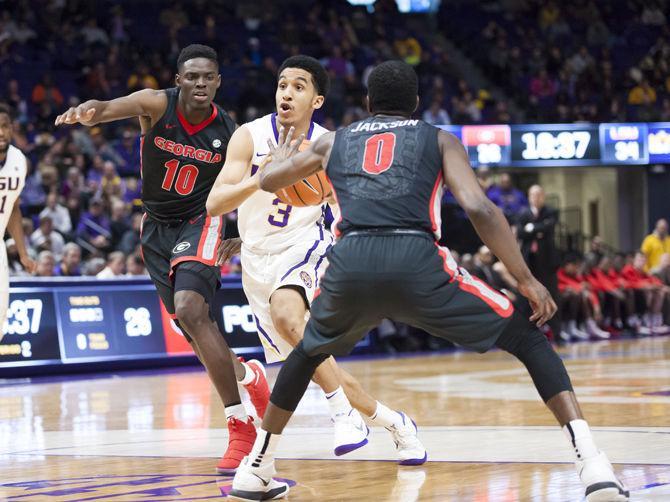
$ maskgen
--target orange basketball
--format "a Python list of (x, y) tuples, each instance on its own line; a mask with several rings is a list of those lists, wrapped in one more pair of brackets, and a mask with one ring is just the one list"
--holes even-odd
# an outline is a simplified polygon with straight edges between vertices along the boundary
[[(324, 171), (322, 170), (288, 187), (278, 190), (275, 194), (283, 203), (298, 207), (314, 206), (323, 204), (326, 198), (330, 197), (332, 190), (330, 184), (327, 179)], [(298, 149), (301, 151), (306, 149), (309, 145), (309, 140), (304, 140)]]

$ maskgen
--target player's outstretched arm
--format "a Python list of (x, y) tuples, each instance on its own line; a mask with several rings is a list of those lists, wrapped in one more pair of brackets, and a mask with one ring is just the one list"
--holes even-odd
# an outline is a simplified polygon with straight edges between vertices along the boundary
[(298, 146), (302, 143), (302, 137), (292, 142), (294, 130), (292, 126), (285, 136), (284, 131), (280, 129), (279, 140), (277, 148), (270, 144), (270, 153), (272, 160), (260, 172), (259, 186), (263, 191), (274, 192), (280, 189), (289, 186), (306, 177), (326, 167), (335, 136), (335, 132), (330, 132), (322, 135), (305, 150), (297, 153)]
[(510, 227), (501, 210), (490, 201), (481, 188), (470, 165), (466, 151), (456, 137), (440, 130), (438, 139), (443, 159), (443, 172), (446, 183), (461, 206), (466, 212), (481, 239), (503, 263), (518, 282), (519, 291), (528, 298), (533, 310), (530, 320), (541, 326), (555, 314), (556, 306), (548, 292), (532, 275), (524, 261)]
[(235, 210), (249, 197), (258, 190), (257, 176), (250, 177), (252, 160), (254, 153), (253, 139), (250, 132), (246, 127), (242, 126), (235, 130), (227, 147), (225, 163), (219, 174), (209, 195), (206, 204), (208, 214), (212, 216), (218, 216)]
[(36, 267), (36, 262), (29, 257), (25, 244), (25, 237), (22, 224), (22, 216), (19, 205), (19, 199), (17, 198), (11, 213), (7, 226), (7, 230), (15, 242), (21, 263), (24, 268), (27, 272), (32, 274)]
[(89, 100), (76, 107), (72, 107), (56, 118), (55, 125), (79, 123), (88, 126), (92, 126), (104, 122), (108, 122), (135, 117), (149, 117), (153, 126), (161, 118), (167, 107), (167, 96), (163, 90), (144, 89), (126, 96), (107, 101)]

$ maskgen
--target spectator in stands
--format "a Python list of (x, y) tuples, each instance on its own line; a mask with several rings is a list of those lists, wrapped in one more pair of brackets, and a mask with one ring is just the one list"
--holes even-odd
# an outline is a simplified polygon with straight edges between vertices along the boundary
[(487, 246), (481, 246), (474, 257), (474, 262), (475, 266), (474, 271), (475, 275), (485, 281), (491, 286), (503, 292), (514, 302), (517, 300), (517, 292), (504, 279), (495, 267), (495, 258), (490, 250)]
[(134, 253), (127, 256), (126, 263), (126, 276), (138, 276), (147, 275), (144, 265), (143, 259), (139, 253)]
[(622, 288), (611, 279), (601, 267), (603, 261), (602, 257), (594, 253), (590, 253), (587, 257), (585, 265), (585, 272), (584, 277), (590, 286), (592, 291), (597, 294), (601, 305), (604, 317), (602, 323), (606, 330), (619, 332), (624, 328), (623, 321), (623, 310), (627, 300), (626, 295)]
[(111, 245), (113, 249), (117, 249), (124, 235), (130, 228), (127, 211), (127, 205), (120, 199), (114, 197), (111, 201), (111, 216), (110, 220), (111, 238)]
[(50, 216), (45, 216), (40, 218), (39, 228), (33, 232), (30, 238), (31, 245), (39, 251), (47, 250), (52, 252), (56, 260), (60, 259), (62, 255), (65, 243), (63, 237), (57, 232), (53, 230), (53, 222)]
[[(39, 215), (41, 221), (45, 216), (51, 218), (54, 228), (63, 235), (69, 234), (72, 230), (72, 224), (69, 212), (68, 212), (67, 208), (58, 203), (58, 196), (56, 192), (50, 192), (46, 199), (46, 205)], [(70, 168), (74, 170), (78, 168)]]
[(63, 96), (60, 90), (56, 87), (50, 74), (45, 74), (40, 83), (35, 85), (32, 92), (32, 101), (34, 105), (38, 107), (43, 104), (47, 104), (55, 110), (62, 108), (64, 100)]
[(133, 210), (140, 210), (142, 206), (141, 196), (142, 192), (142, 181), (136, 177), (129, 177), (125, 179), (125, 191), (123, 196), (123, 200), (131, 206)]
[(667, 286), (670, 286), (670, 254), (666, 253), (661, 256), (658, 266), (651, 270), (651, 273)]
[(78, 238), (82, 239), (92, 246), (100, 250), (109, 249), (111, 236), (111, 224), (109, 219), (104, 213), (104, 207), (102, 199), (98, 198), (91, 199), (89, 210), (82, 215), (79, 222), (76, 233)]
[(10, 238), (6, 241), (5, 246), (6, 244), (7, 259), (9, 271), (9, 275), (12, 277), (21, 276), (21, 277), (30, 276), (29, 272), (26, 272), (21, 263), (18, 251), (16, 244), (14, 240)]
[(599, 328), (595, 319), (601, 318), (601, 305), (597, 295), (583, 274), (583, 261), (581, 257), (575, 254), (570, 254), (566, 258), (562, 267), (557, 271), (558, 287), (560, 294), (561, 304), (564, 308), (561, 315), (565, 315), (560, 336), (565, 341), (572, 339), (586, 340), (592, 336), (601, 339), (606, 339), (610, 337), (609, 333)]
[(60, 276), (82, 276), (80, 267), (81, 261), (81, 249), (79, 245), (73, 242), (69, 242), (64, 246), (62, 259), (55, 269), (54, 274)]
[(123, 276), (125, 273), (125, 263), (126, 257), (121, 251), (116, 251), (109, 254), (107, 261), (106, 266), (103, 270), (96, 274), (96, 277), (100, 279), (110, 279)]
[(642, 322), (637, 331), (639, 335), (661, 334), (665, 333), (669, 328), (663, 324), (662, 308), (669, 292), (668, 287), (664, 286), (658, 278), (648, 275), (645, 270), (646, 258), (643, 252), (636, 252), (632, 263), (627, 263), (621, 270), (621, 275), (626, 282), (628, 287), (634, 290), (639, 301), (643, 306)]
[(118, 155), (123, 161), (122, 163), (118, 165), (118, 171), (123, 175), (135, 175), (139, 172), (140, 158), (139, 139), (138, 134), (130, 130), (125, 130), (122, 135), (122, 139), (116, 142), (114, 148)]
[(83, 176), (79, 168), (75, 167), (70, 167), (67, 172), (67, 176), (61, 185), (60, 194), (67, 199), (72, 194), (76, 195), (87, 192)]
[(653, 232), (645, 237), (641, 245), (641, 252), (646, 256), (645, 272), (648, 272), (652, 269), (658, 267), (662, 255), (670, 252), (670, 237), (668, 234), (668, 221), (662, 218), (657, 221)]
[(54, 267), (56, 262), (53, 254), (49, 251), (43, 251), (39, 253), (37, 260), (37, 264), (35, 272), (35, 275), (39, 277), (52, 277), (54, 274)]
[(140, 244), (140, 232), (142, 224), (143, 214), (135, 212), (131, 218), (131, 228), (124, 233), (117, 248), (125, 254), (128, 255), (136, 251)]
[(82, 275), (87, 276), (95, 276), (99, 273), (104, 269), (106, 265), (106, 260), (98, 256), (92, 256), (82, 265)]
[(440, 101), (434, 100), (428, 109), (424, 111), (422, 118), (425, 122), (435, 125), (446, 125), (451, 124), (449, 116), (446, 110), (441, 107)]
[(100, 189), (102, 193), (107, 199), (114, 198), (122, 198), (125, 191), (125, 183), (119, 175), (113, 162), (108, 161), (104, 163), (103, 170), (103, 174), (100, 180)]
[(521, 190), (517, 189), (513, 184), (510, 173), (502, 173), (499, 179), (499, 183), (491, 186), (487, 191), (487, 195), (491, 201), (499, 207), (503, 212), (512, 225), (522, 213), (528, 209), (528, 201)]
[[(560, 262), (558, 251), (555, 246), (554, 237), (554, 231), (558, 221), (558, 210), (545, 205), (545, 193), (542, 187), (538, 185), (532, 185), (528, 191), (529, 208), (521, 213), (517, 219), (517, 235), (521, 241), (521, 252), (532, 273), (548, 290), (558, 305), (559, 301), (556, 271)], [(555, 337), (561, 332), (560, 310), (548, 323)]]
[(635, 86), (629, 93), (628, 98), (628, 104), (632, 106), (636, 110), (638, 120), (651, 120), (655, 111), (654, 108), (657, 101), (657, 97), (656, 90), (651, 86), (646, 78), (643, 78), (640, 83)]
[(99, 44), (105, 46), (109, 44), (109, 36), (103, 29), (98, 26), (97, 21), (95, 17), (90, 17), (80, 31), (85, 45), (94, 45)]
[(137, 68), (136, 72), (130, 75), (127, 82), (128, 91), (136, 91), (149, 88), (150, 89), (158, 89), (159, 85), (157, 79), (151, 74), (148, 66), (144, 63), (140, 63)]

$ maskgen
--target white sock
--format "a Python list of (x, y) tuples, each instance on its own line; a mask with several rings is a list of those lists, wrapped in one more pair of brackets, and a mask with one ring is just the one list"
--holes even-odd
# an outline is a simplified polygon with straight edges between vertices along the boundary
[(247, 385), (251, 383), (255, 380), (256, 376), (256, 375), (248, 364), (244, 362), (241, 362), (242, 366), (244, 367), (245, 371), (244, 377), (238, 382), (243, 385)]
[(563, 427), (563, 431), (575, 450), (576, 458), (581, 461), (598, 455), (599, 451), (593, 439), (588, 423), (583, 418), (571, 421)]
[(402, 423), (402, 419), (401, 415), (397, 412), (389, 408), (383, 404), (377, 401), (377, 406), (374, 414), (369, 417), (373, 424), (381, 426), (386, 428), (396, 424)]
[(275, 452), (281, 437), (279, 434), (272, 434), (260, 428), (257, 430), (257, 437), (250, 453), (249, 454), (249, 458), (252, 467), (259, 467), (273, 462)]
[(248, 418), (245, 408), (243, 404), (236, 404), (238, 405), (226, 406), (225, 411), (226, 419), (235, 418), (241, 421), (246, 422)]
[(341, 386), (334, 391), (326, 394), (326, 396), (329, 406), (332, 419), (339, 415), (346, 415), (351, 411), (352, 407)]

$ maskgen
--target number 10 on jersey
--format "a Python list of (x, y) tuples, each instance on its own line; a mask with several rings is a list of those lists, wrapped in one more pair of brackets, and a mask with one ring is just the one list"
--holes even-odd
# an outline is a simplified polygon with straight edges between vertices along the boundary
[(187, 164), (180, 167), (178, 159), (173, 159), (165, 163), (164, 167), (167, 169), (162, 185), (163, 190), (170, 191), (174, 185), (175, 191), (181, 195), (189, 195), (193, 190), (199, 171), (195, 165)]

